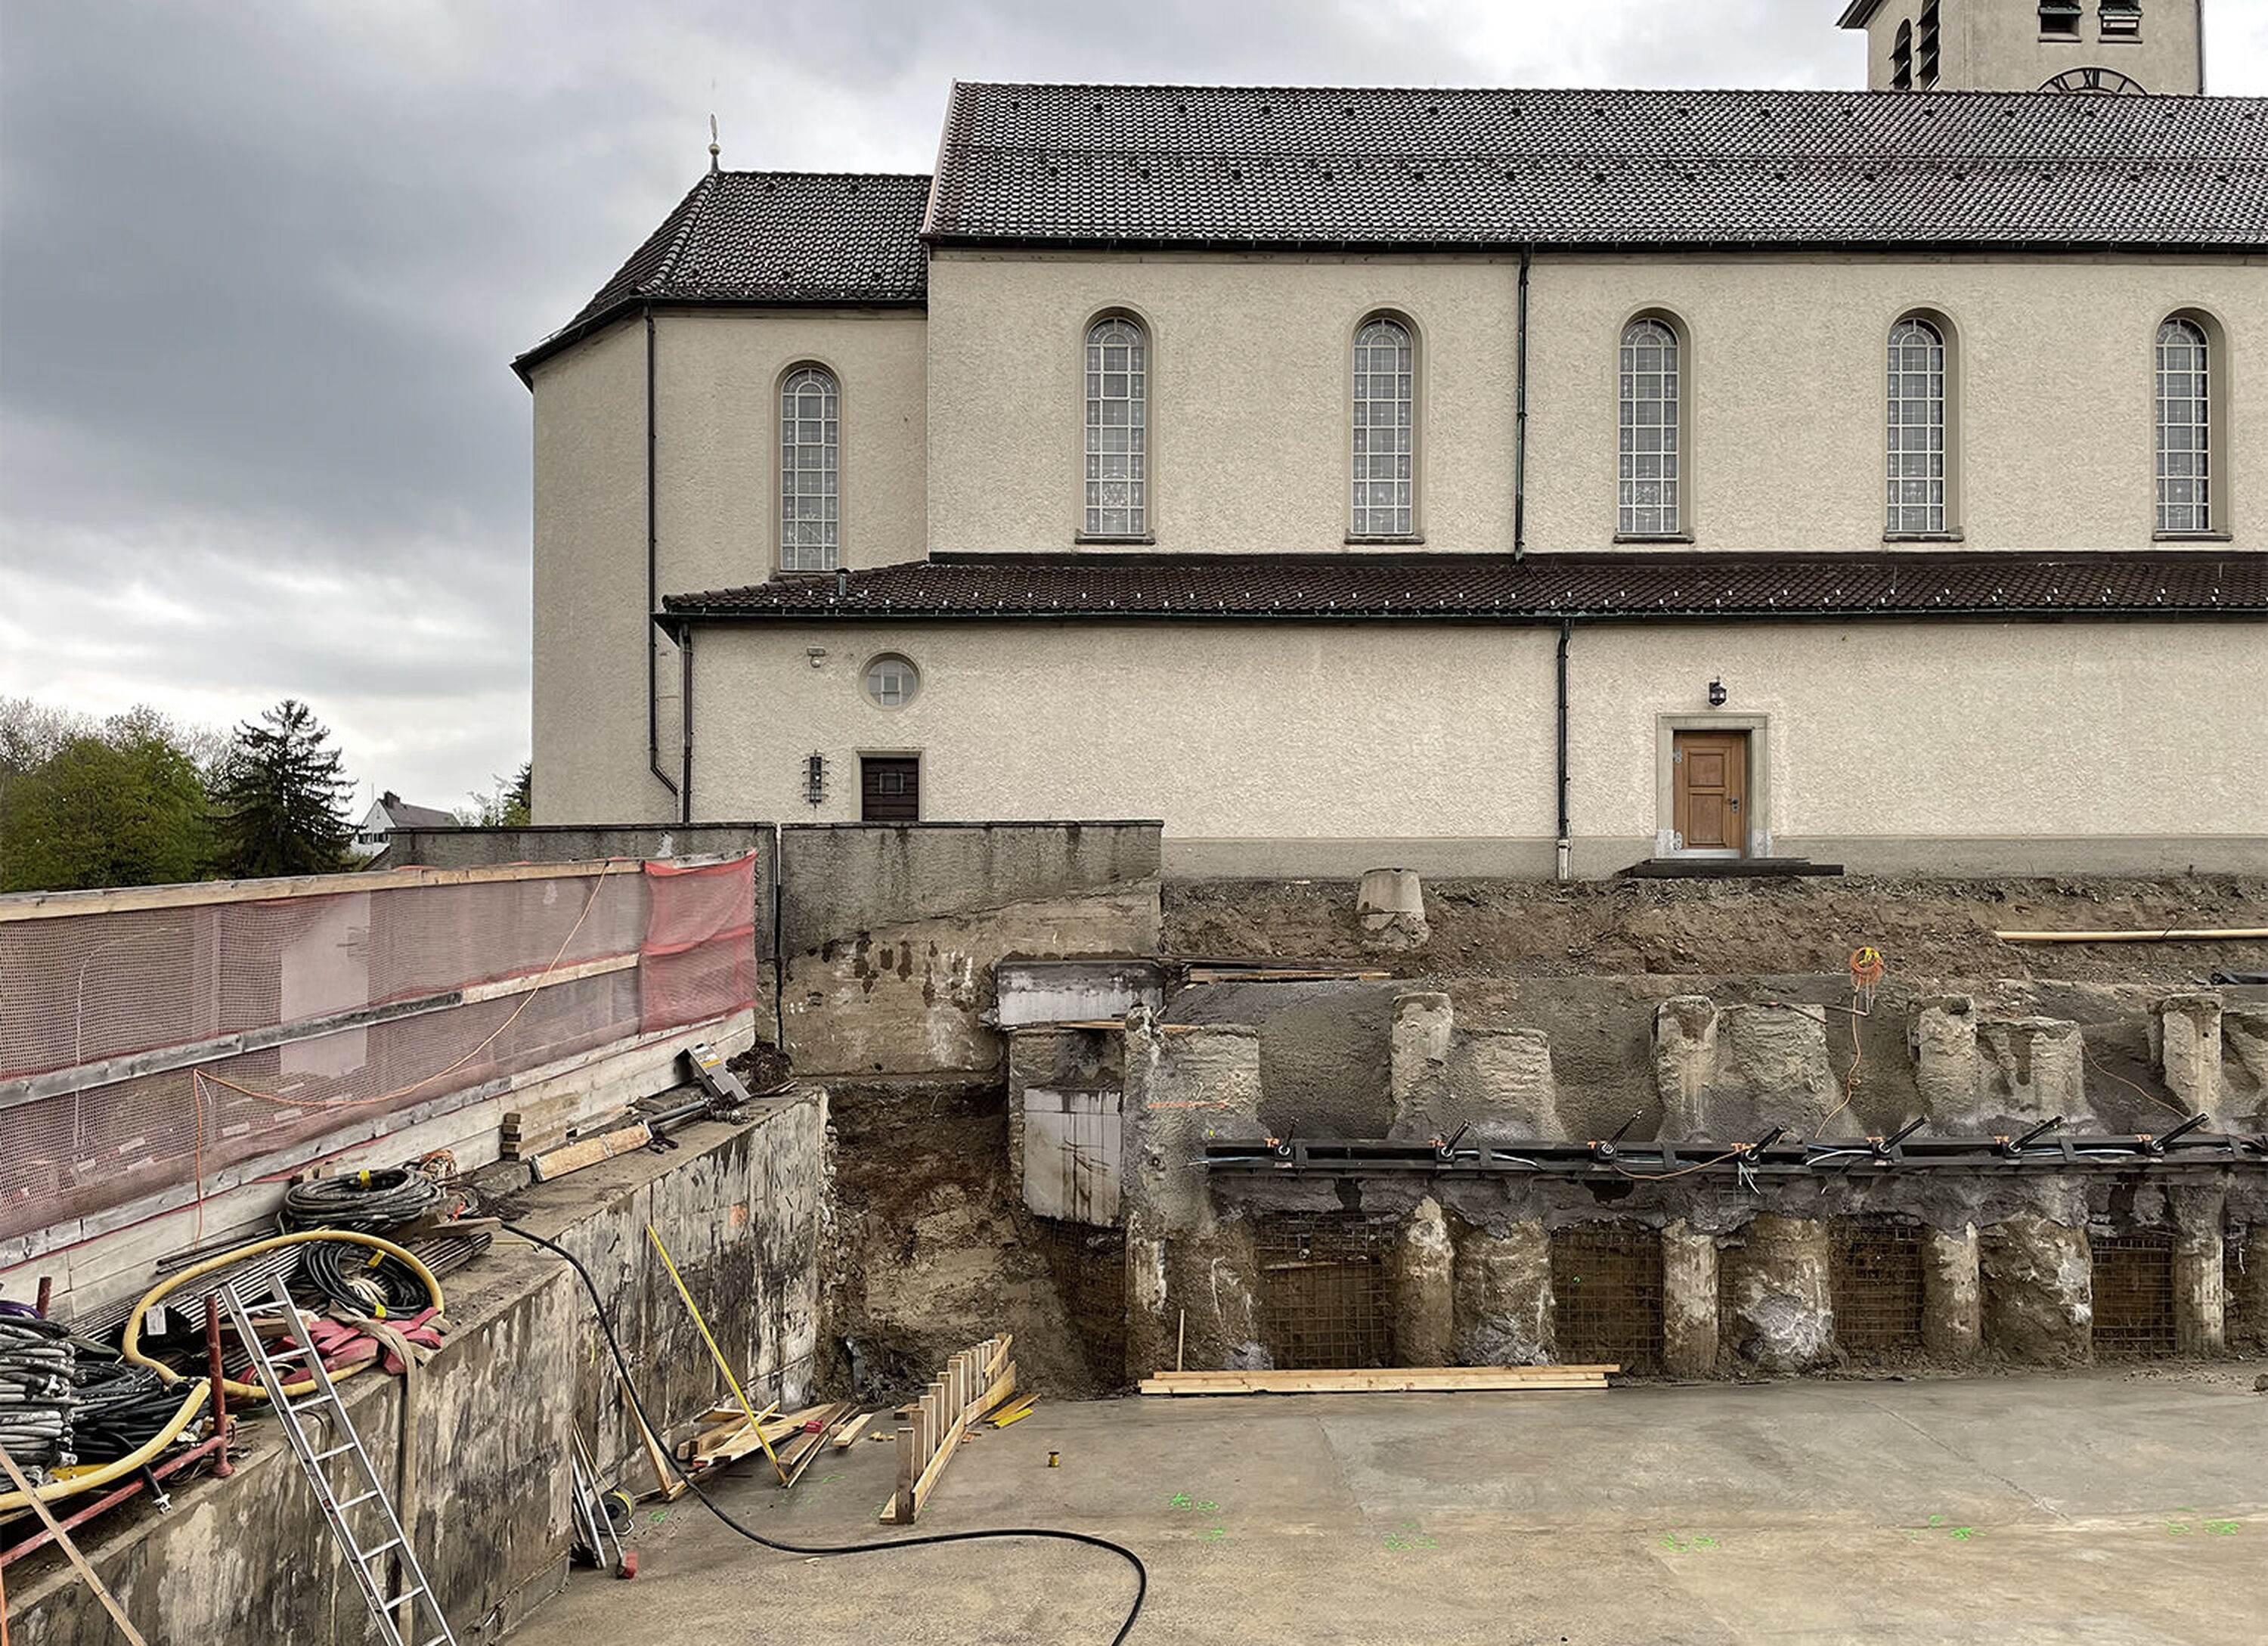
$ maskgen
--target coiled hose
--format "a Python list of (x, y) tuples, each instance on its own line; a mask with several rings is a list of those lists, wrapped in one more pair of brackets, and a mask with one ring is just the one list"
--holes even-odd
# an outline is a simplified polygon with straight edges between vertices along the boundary
[[(804, 1556), (853, 1555), (928, 1546), (1004, 1539), (1034, 1539), (1069, 1542), (1102, 1549), (1126, 1560), (1134, 1568), (1138, 1587), (1124, 1620), (1109, 1646), (1123, 1646), (1138, 1619), (1146, 1597), (1147, 1568), (1133, 1549), (1105, 1538), (1059, 1529), (1003, 1528), (930, 1534), (873, 1543), (841, 1546), (799, 1545), (766, 1537), (747, 1527), (714, 1502), (681, 1464), (674, 1452), (664, 1452), (671, 1468), (708, 1511), (729, 1530), (766, 1548)], [(504, 1230), (562, 1258), (580, 1278), (633, 1407), (650, 1434), (662, 1433), (647, 1413), (600, 1293), (591, 1274), (573, 1254), (552, 1241), (508, 1223), (500, 1224)]]
[(82, 1359), (76, 1370), (72, 1436), (74, 1450), (80, 1464), (104, 1464), (129, 1457), (142, 1450), (166, 1428), (182, 1404), (180, 1391), (167, 1385), (153, 1370), (117, 1361)]
[(0, 1443), (26, 1468), (43, 1470), (76, 1461), (72, 1441), (74, 1346), (66, 1326), (32, 1315), (0, 1315)]
[(409, 1264), (380, 1250), (368, 1250), (345, 1242), (316, 1241), (303, 1247), (297, 1277), (320, 1293), (331, 1303), (350, 1313), (380, 1319), (413, 1312), (427, 1304), (425, 1284)]
[(329, 1228), (373, 1233), (409, 1222), (440, 1202), (445, 1193), (439, 1183), (409, 1166), (308, 1180), (288, 1188), (278, 1221), (285, 1233)]

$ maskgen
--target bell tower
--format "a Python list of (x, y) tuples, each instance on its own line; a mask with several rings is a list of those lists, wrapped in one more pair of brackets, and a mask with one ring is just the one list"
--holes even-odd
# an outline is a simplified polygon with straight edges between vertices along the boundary
[(1837, 20), (1840, 27), (1867, 32), (1869, 91), (2032, 91), (2085, 94), (2149, 93), (2198, 96), (2204, 91), (2202, 0), (1850, 0)]

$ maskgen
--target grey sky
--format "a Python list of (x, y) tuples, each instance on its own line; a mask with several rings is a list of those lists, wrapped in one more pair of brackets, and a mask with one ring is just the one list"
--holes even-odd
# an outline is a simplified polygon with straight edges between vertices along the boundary
[[(1589, 0), (1579, 6), (1527, 0), (1154, 0), (1132, 13), (1033, 0), (798, 0), (798, 4), (304, 4), (9, 0), (0, 10), (0, 690), (104, 713), (144, 700), (185, 719), (229, 724), (290, 693), (308, 699), (340, 735), (355, 776), (426, 804), (451, 805), (524, 759), (527, 744), (528, 401), (505, 361), (566, 320), (650, 230), (703, 168), (712, 109), (730, 166), (926, 171), (952, 78), (1798, 86), (1863, 84), (1861, 39), (1831, 27), (1838, 0)], [(2211, 90), (2268, 92), (2268, 0), (2207, 0)]]

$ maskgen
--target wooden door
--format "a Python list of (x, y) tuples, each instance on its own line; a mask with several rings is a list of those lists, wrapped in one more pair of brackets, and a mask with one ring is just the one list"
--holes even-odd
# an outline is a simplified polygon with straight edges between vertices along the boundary
[(919, 762), (911, 757), (863, 757), (861, 760), (861, 821), (872, 823), (907, 823), (919, 820)]
[(1744, 855), (1746, 844), (1744, 808), (1748, 738), (1745, 733), (1676, 732), (1673, 734), (1674, 825), (1683, 850)]

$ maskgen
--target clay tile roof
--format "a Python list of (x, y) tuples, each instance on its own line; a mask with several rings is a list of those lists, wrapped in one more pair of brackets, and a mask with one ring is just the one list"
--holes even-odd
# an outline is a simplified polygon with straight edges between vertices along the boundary
[(926, 300), (926, 251), (917, 235), (931, 182), (926, 175), (727, 172), (705, 174), (646, 240), (566, 326), (514, 362), (522, 375), (533, 365), (639, 302), (867, 305), (920, 305)]
[(1632, 557), (1425, 555), (1390, 556), (1088, 556), (945, 558), (666, 597), (664, 610), (681, 616), (761, 620), (1080, 617), (1469, 619), (1555, 622), (1564, 617), (1663, 619), (2006, 614), (2268, 615), (2268, 554), (2100, 556), (2052, 559), (2006, 555), (1919, 553), (1834, 557), (1716, 554)]
[(2258, 246), (2268, 242), (2268, 99), (1813, 92), (1370, 89), (956, 84), (924, 233), (935, 242), (1218, 246), (1845, 245)]

